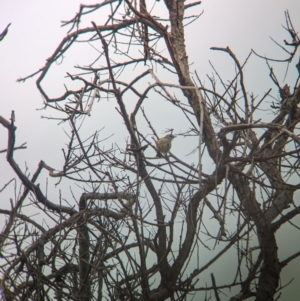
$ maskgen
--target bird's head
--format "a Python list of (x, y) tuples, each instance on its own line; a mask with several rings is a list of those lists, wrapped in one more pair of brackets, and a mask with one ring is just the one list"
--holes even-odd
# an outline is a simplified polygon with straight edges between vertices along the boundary
[(164, 137), (165, 138), (169, 138), (167, 139), (173, 140), (176, 136), (173, 135), (173, 134), (169, 134)]

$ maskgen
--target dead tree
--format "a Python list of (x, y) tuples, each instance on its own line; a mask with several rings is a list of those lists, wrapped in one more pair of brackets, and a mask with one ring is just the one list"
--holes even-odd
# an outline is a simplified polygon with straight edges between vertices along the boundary
[[(236, 73), (231, 80), (208, 78), (212, 86), (204, 86), (199, 75), (190, 69), (185, 41), (184, 25), (199, 16), (189, 14), (190, 8), (197, 9), (200, 2), (186, 4), (183, 0), (158, 2), (150, 9), (150, 3), (143, 2), (109, 0), (97, 5), (81, 6), (78, 14), (63, 25), (70, 26), (70, 31), (39, 71), (19, 81), (38, 75), (37, 86), (44, 99), (45, 109), (57, 112), (56, 120), (68, 130), (69, 142), (63, 151), (64, 163), (61, 167), (53, 167), (43, 158), (32, 178), (22, 170), (14, 158), (16, 129), (14, 115), (9, 118), (0, 117), (0, 122), (8, 134), (6, 158), (23, 185), (24, 191), (12, 203), (12, 210), (0, 210), (8, 218), (0, 240), (1, 253), (5, 259), (2, 265), (2, 290), (8, 300), (189, 300), (190, 296), (197, 294), (197, 298), (236, 301), (254, 297), (258, 301), (273, 300), (282, 288), (279, 282), (281, 271), (300, 254), (299, 250), (287, 258), (279, 259), (275, 232), (284, 225), (296, 227), (291, 220), (300, 213), (299, 201), (294, 195), (300, 187), (296, 180), (299, 167), (299, 132), (297, 128), (300, 120), (300, 87), (297, 81), (292, 89), (280, 83), (271, 68), (271, 76), (282, 97), (270, 103), (271, 89), (258, 100), (248, 91), (244, 77), (244, 66), (230, 48), (213, 47), (231, 57), (236, 68)], [(88, 65), (78, 63), (73, 71), (66, 70), (68, 82), (64, 86), (65, 92), (58, 96), (43, 83), (57, 61), (63, 65), (69, 51), (79, 43), (86, 46), (81, 58), (91, 58)], [(39, 175), (45, 171), (61, 185), (72, 185), (72, 192), (56, 200), (51, 199), (39, 183)], [(157, 140), (163, 131), (177, 135), (171, 152), (160, 158), (155, 157)], [(292, 64), (300, 42), (287, 12), (287, 30), (293, 39), (285, 44), (293, 50), (285, 61)], [(227, 272), (228, 276), (224, 281), (214, 272), (226, 254), (233, 254), (235, 258)], [(272, 118), (261, 118), (260, 109), (273, 110)], [(22, 212), (29, 207), (40, 216), (28, 216)], [(105, 128), (108, 114), (111, 121), (109, 128)], [(88, 19), (92, 22), (86, 26), (79, 26)], [(102, 17), (110, 11), (104, 23)], [(181, 149), (183, 156), (176, 155)]]

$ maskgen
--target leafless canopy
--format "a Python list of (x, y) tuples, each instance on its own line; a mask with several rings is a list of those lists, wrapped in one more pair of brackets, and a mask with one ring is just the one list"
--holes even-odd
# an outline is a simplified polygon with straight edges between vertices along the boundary
[[(299, 200), (295, 196), (298, 189), (299, 150), (300, 88), (296, 80), (293, 88), (282, 84), (271, 67), (275, 59), (262, 58), (270, 65), (270, 74), (276, 88), (275, 97), (271, 98), (271, 89), (259, 98), (248, 91), (244, 75), (245, 63), (241, 63), (230, 48), (213, 48), (232, 59), (236, 72), (231, 80), (221, 78), (217, 70), (204, 87), (201, 71), (193, 73), (189, 65), (184, 33), (185, 25), (197, 19), (201, 13), (200, 2), (171, 1), (158, 2), (109, 0), (95, 5), (82, 6), (74, 18), (62, 24), (71, 29), (40, 70), (21, 81), (37, 75), (37, 86), (44, 99), (45, 107), (68, 134), (69, 141), (63, 151), (64, 162), (60, 168), (50, 166), (44, 157), (33, 176), (22, 170), (14, 158), (15, 144), (15, 113), (9, 118), (0, 117), (0, 122), (8, 134), (6, 158), (23, 185), (24, 191), (11, 200), (11, 210), (0, 210), (8, 218), (0, 239), (2, 280), (1, 286), (7, 300), (190, 300), (196, 294), (196, 300), (244, 300), (252, 296), (259, 301), (272, 300), (281, 293), (282, 286), (279, 282), (281, 271), (300, 254), (299, 250), (287, 258), (279, 258), (275, 231), (284, 226), (299, 229), (292, 219), (300, 213)], [(72, 70), (65, 70), (64, 91), (60, 94), (47, 86), (46, 81), (54, 68), (63, 67), (71, 55), (77, 64)], [(295, 67), (294, 59), (300, 40), (286, 12), (287, 31), (292, 39), (281, 47), (288, 53), (283, 62)], [(56, 179), (60, 187), (73, 187), (55, 200), (38, 181), (43, 172)], [(171, 132), (176, 135), (171, 153), (155, 158), (155, 140)], [(218, 266), (224, 266), (226, 279), (218, 275)], [(81, 55), (74, 58), (72, 50), (80, 47)], [(23, 214), (28, 207), (34, 215)], [(234, 259), (226, 266), (227, 255)], [(265, 111), (273, 112), (262, 118)]]

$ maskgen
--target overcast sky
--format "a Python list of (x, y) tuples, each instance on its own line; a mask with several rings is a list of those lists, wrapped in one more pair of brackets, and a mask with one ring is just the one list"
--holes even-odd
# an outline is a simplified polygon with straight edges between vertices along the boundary
[[(43, 159), (52, 163), (61, 155), (61, 147), (57, 147), (56, 143), (62, 144), (67, 141), (63, 132), (51, 121), (41, 119), (41, 115), (46, 115), (44, 111), (36, 110), (43, 107), (43, 101), (35, 85), (36, 78), (30, 79), (23, 83), (16, 83), (17, 79), (28, 75), (43, 67), (45, 61), (52, 53), (66, 33), (68, 28), (61, 28), (60, 20), (70, 20), (78, 10), (80, 3), (91, 4), (99, 1), (69, 0), (0, 0), (0, 33), (10, 23), (9, 33), (0, 44), (0, 115), (9, 120), (12, 109), (16, 113), (17, 139), (17, 145), (27, 141), (27, 149), (18, 152), (17, 157), (22, 168), (26, 162), (32, 175), (35, 170), (39, 161)], [(225, 76), (231, 63), (230, 59), (223, 53), (213, 51), (209, 48), (213, 46), (225, 47), (229, 46), (241, 61), (245, 59), (252, 48), (262, 55), (286, 58), (284, 52), (280, 51), (271, 40), (270, 36), (280, 43), (285, 39), (289, 38), (281, 25), (285, 25), (284, 11), (288, 9), (295, 28), (300, 30), (300, 0), (203, 0), (199, 10), (204, 10), (204, 14), (195, 22), (187, 28), (186, 40), (192, 71), (196, 70), (204, 80), (206, 73), (212, 74), (208, 61), (212, 61)], [(258, 93), (262, 93), (271, 88), (275, 88), (268, 76), (268, 71), (258, 59), (253, 58), (252, 65), (261, 67), (249, 71), (249, 85)], [(5, 160), (5, 154), (0, 154), (0, 164), (1, 178), (9, 179), (14, 176)], [(0, 149), (6, 149), (7, 133), (5, 129), (0, 127)], [(291, 74), (286, 80), (293, 87), (296, 71), (294, 65), (291, 65)], [(78, 53), (77, 56), (84, 56), (84, 53)], [(2, 204), (0, 206), (7, 207), (8, 203)], [(1, 181), (0, 188), (5, 183)], [(279, 80), (283, 81), (283, 74)]]
[[(40, 143), (42, 136), (54, 134), (56, 139), (64, 137), (62, 133), (53, 133), (53, 123), (40, 118), (45, 112), (35, 110), (43, 107), (43, 101), (36, 88), (35, 83), (36, 77), (23, 83), (16, 83), (17, 79), (28, 75), (43, 67), (45, 61), (52, 53), (66, 33), (68, 28), (60, 28), (61, 20), (70, 20), (78, 10), (81, 1), (73, 0), (38, 0), (0, 0), (0, 30), (4, 29), (8, 23), (12, 23), (9, 33), (1, 43), (0, 52), (1, 67), (0, 77), (1, 97), (0, 101), (1, 109), (1, 115), (6, 118), (10, 118), (11, 110), (15, 110), (18, 131), (17, 136), (18, 142), (27, 142), (29, 149), (22, 153), (30, 167), (34, 169), (42, 154), (52, 153), (52, 141)], [(300, 29), (300, 21), (298, 17), (300, 5), (298, 0), (266, 0), (262, 1), (218, 0), (203, 0), (198, 12), (204, 9), (204, 14), (195, 22), (187, 28), (186, 40), (192, 71), (196, 70), (203, 80), (206, 74), (212, 73), (208, 60), (212, 61), (222, 74), (226, 75), (227, 66), (233, 66), (231, 61), (226, 54), (210, 50), (212, 46), (224, 47), (229, 46), (242, 62), (247, 56), (252, 48), (262, 55), (278, 55), (285, 57), (269, 38), (271, 36), (279, 42), (288, 37), (282, 27), (285, 23), (284, 12), (288, 8), (295, 27)], [(255, 87), (257, 93), (264, 93), (272, 84), (268, 77), (268, 70), (265, 68), (257, 74), (253, 74), (248, 82)], [(263, 65), (261, 61), (253, 59), (252, 65), (258, 64)], [(1, 140), (0, 149), (5, 148), (6, 141)], [(1, 134), (5, 134), (5, 130), (1, 128)], [(89, 4), (97, 2), (89, 1), (84, 3)], [(36, 155), (31, 155), (34, 149)], [(84, 53), (77, 54), (83, 57)], [(51, 82), (54, 88), (56, 83)]]

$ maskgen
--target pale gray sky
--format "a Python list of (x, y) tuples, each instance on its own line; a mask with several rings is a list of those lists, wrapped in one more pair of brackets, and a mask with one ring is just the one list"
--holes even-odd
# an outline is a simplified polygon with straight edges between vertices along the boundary
[[(2, 92), (0, 103), (2, 116), (9, 118), (11, 110), (15, 110), (18, 129), (17, 136), (18, 142), (28, 141), (28, 150), (22, 154), (31, 168), (35, 168), (41, 154), (48, 155), (48, 150), (52, 157), (57, 151), (50, 138), (47, 142), (39, 143), (46, 133), (51, 137), (53, 122), (49, 122), (40, 118), (45, 112), (35, 110), (43, 106), (42, 99), (35, 86), (36, 77), (24, 83), (16, 83), (17, 79), (28, 75), (36, 71), (44, 65), (44, 61), (50, 56), (66, 33), (67, 28), (60, 28), (60, 20), (68, 20), (73, 17), (82, 1), (72, 0), (51, 0), (28, 1), (16, 0), (0, 0), (0, 30), (4, 29), (8, 23), (12, 23), (9, 33), (1, 43), (0, 52), (1, 65), (0, 80), (0, 85)], [(284, 10), (289, 9), (295, 28), (300, 28), (298, 13), (300, 6), (298, 0), (266, 0), (262, 1), (230, 0), (203, 0), (199, 10), (204, 10), (204, 14), (195, 22), (187, 28), (186, 40), (192, 71), (196, 70), (203, 80), (206, 74), (213, 73), (207, 61), (212, 61), (221, 73), (226, 77), (227, 67), (232, 72), (233, 65), (229, 57), (222, 53), (209, 50), (211, 46), (225, 47), (229, 46), (241, 61), (245, 59), (252, 47), (261, 54), (275, 55), (276, 54), (284, 56), (269, 38), (271, 36), (281, 43), (287, 36), (281, 25), (285, 23)], [(259, 74), (258, 75), (255, 68), (249, 72), (251, 88), (255, 88), (257, 93), (266, 91), (272, 84), (267, 75), (269, 70), (261, 68)], [(61, 78), (52, 76), (48, 86), (54, 89), (62, 89)], [(65, 139), (57, 127), (54, 139)], [(261, 67), (263, 63), (253, 57), (251, 63)], [(73, 59), (77, 55), (82, 58), (86, 54), (78, 52), (74, 54)], [(5, 143), (2, 139), (0, 147), (4, 149)], [(87, 4), (96, 3), (88, 0)], [(85, 23), (90, 26), (89, 22)]]
[[(61, 162), (61, 149), (67, 140), (65, 135), (55, 122), (41, 119), (41, 115), (47, 115), (47, 112), (35, 110), (43, 107), (43, 100), (36, 88), (35, 83), (36, 77), (28, 80), (24, 83), (16, 83), (17, 79), (28, 75), (36, 71), (44, 65), (44, 61), (50, 56), (66, 33), (68, 28), (60, 28), (60, 20), (70, 20), (78, 10), (80, 3), (91, 4), (100, 1), (66, 0), (0, 0), (0, 32), (8, 23), (12, 23), (8, 34), (0, 44), (0, 115), (9, 120), (11, 111), (15, 109), (17, 132), (17, 145), (27, 141), (27, 149), (16, 152), (16, 158), (22, 168), (27, 164), (32, 175), (37, 167), (38, 162), (42, 159), (54, 167), (60, 168)], [(288, 9), (295, 28), (300, 30), (300, 20), (299, 16), (300, 6), (300, 0), (203, 0), (199, 10), (204, 10), (204, 14), (195, 22), (188, 27), (186, 33), (186, 40), (192, 71), (196, 70), (204, 81), (206, 74), (213, 73), (207, 61), (211, 61), (224, 77), (233, 71), (232, 62), (225, 53), (211, 51), (210, 47), (215, 46), (224, 47), (229, 46), (236, 55), (242, 62), (247, 56), (252, 48), (262, 55), (285, 58), (286, 54), (278, 49), (269, 37), (273, 37), (279, 43), (289, 38), (281, 25), (285, 25), (284, 11)], [(269, 72), (262, 61), (252, 56), (247, 78), (249, 86), (256, 94), (265, 92), (271, 87), (276, 90), (268, 76)], [(5, 160), (5, 154), (0, 154), (1, 188), (5, 181), (15, 176)], [(47, 84), (54, 94), (56, 89), (61, 89), (63, 74), (54, 74)], [(0, 127), (0, 149), (6, 148), (7, 138), (7, 133), (5, 129)], [(294, 65), (290, 65), (291, 71), (286, 81), (293, 87), (296, 71)], [(280, 255), (287, 256), (288, 252), (284, 253), (286, 242), (286, 235), (282, 235)], [(72, 58), (75, 62), (77, 58), (84, 59), (86, 54), (79, 51), (72, 53)], [(9, 208), (8, 200), (2, 198), (0, 206)], [(283, 273), (292, 275), (290, 267)], [(293, 266), (300, 271), (299, 261)], [(300, 298), (299, 290), (292, 296)], [(298, 238), (299, 232), (290, 232)], [(279, 80), (283, 81), (283, 69)]]

